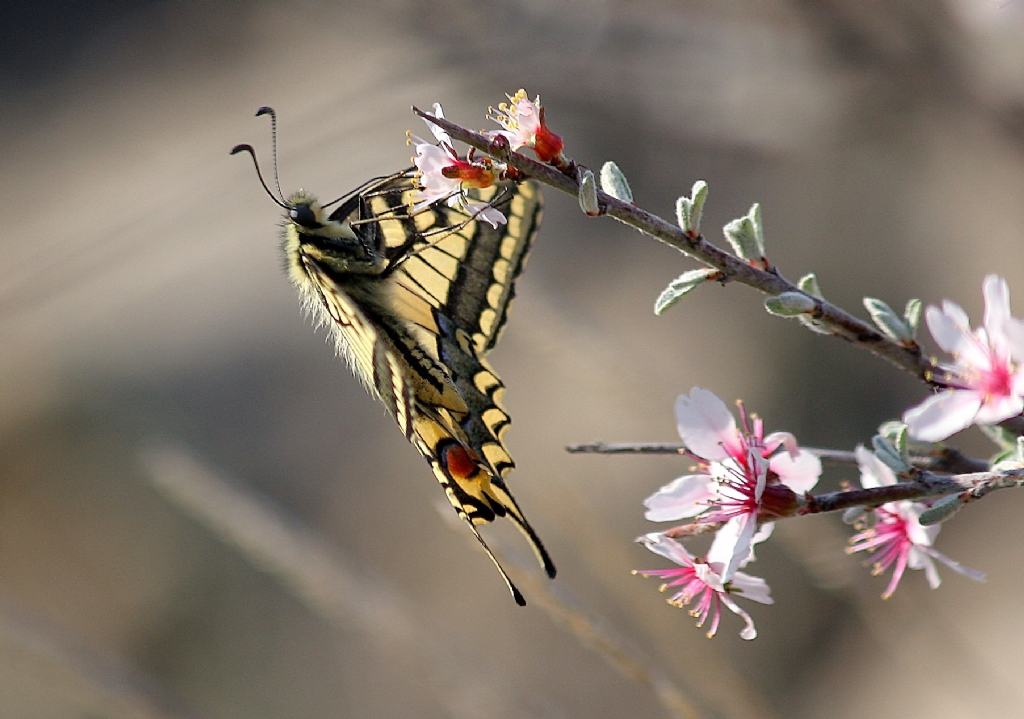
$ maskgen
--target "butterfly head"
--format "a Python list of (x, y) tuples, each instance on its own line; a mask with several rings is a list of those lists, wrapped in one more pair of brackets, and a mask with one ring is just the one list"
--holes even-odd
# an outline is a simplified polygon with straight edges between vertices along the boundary
[(284, 204), (285, 208), (285, 222), (296, 226), (299, 232), (310, 232), (321, 233), (332, 224), (340, 224), (330, 220), (320, 202), (310, 193), (300, 190), (289, 197)]
[(383, 271), (385, 266), (384, 258), (363, 233), (347, 222), (329, 217), (327, 211), (313, 195), (304, 191), (300, 191), (291, 195), (285, 203), (284, 228), (286, 252), (298, 266), (311, 261), (340, 274), (375, 275)]
[(286, 219), (307, 230), (320, 230), (325, 226), (323, 208), (317, 200), (303, 191), (291, 196), (286, 203), (287, 207)]

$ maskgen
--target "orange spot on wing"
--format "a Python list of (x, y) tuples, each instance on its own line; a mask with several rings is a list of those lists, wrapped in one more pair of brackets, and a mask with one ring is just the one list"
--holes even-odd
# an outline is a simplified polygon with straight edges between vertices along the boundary
[(464, 448), (454, 443), (445, 449), (443, 459), (450, 473), (455, 477), (465, 479), (469, 478), (478, 472), (478, 467)]

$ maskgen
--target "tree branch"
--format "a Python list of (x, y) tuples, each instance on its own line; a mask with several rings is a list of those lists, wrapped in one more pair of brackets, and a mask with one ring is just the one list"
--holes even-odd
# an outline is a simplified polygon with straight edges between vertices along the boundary
[[(916, 345), (904, 346), (886, 337), (869, 324), (825, 300), (809, 295), (780, 275), (776, 269), (766, 270), (755, 267), (706, 241), (703, 236), (691, 237), (680, 228), (632, 204), (624, 202), (598, 191), (598, 202), (602, 214), (606, 214), (681, 251), (723, 272), (721, 282), (737, 281), (772, 296), (787, 292), (802, 293), (814, 301), (815, 307), (810, 316), (830, 330), (833, 334), (866, 350), (929, 383), (933, 366)], [(579, 184), (576, 179), (552, 167), (511, 151), (486, 135), (468, 130), (445, 119), (433, 116), (414, 107), (413, 111), (425, 120), (442, 128), (453, 138), (490, 155), (528, 176), (571, 195), (579, 196)]]

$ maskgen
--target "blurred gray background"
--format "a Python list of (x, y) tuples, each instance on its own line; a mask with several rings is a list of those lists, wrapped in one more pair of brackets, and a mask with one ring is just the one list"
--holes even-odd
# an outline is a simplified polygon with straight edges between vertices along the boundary
[[(980, 320), (982, 277), (993, 271), (1008, 277), (1022, 316), (1024, 196), (1024, 3), (987, 0), (936, 2), (728, 2), (483, 0), (343, 2), (53, 1), (2, 5), (0, 57), (0, 715), (29, 718), (493, 717), (497, 719), (697, 716), (722, 718), (1018, 715), (1024, 696), (1016, 671), (1024, 657), (1021, 495), (1007, 491), (972, 506), (942, 531), (937, 548), (990, 576), (983, 586), (947, 571), (937, 592), (911, 571), (891, 601), (878, 600), (886, 584), (842, 552), (849, 531), (833, 516), (783, 522), (754, 567), (772, 585), (776, 606), (752, 608), (761, 637), (745, 644), (730, 614), (713, 641), (631, 570), (666, 565), (631, 540), (654, 527), (642, 518), (641, 499), (688, 467), (680, 458), (568, 456), (563, 446), (595, 439), (673, 441), (675, 396), (696, 384), (745, 402), (773, 429), (790, 429), (806, 444), (849, 449), (925, 394), (918, 382), (858, 350), (765, 314), (758, 294), (741, 286), (703, 288), (660, 319), (650, 309), (659, 291), (693, 262), (611, 220), (583, 217), (574, 198), (548, 193), (547, 214), (494, 365), (508, 384), (514, 492), (560, 567), (555, 583), (544, 582), (509, 526), (489, 529), (532, 604), (516, 608), (486, 558), (458, 526), (423, 461), (303, 317), (281, 265), (276, 208), (259, 188), (250, 164), (227, 150), (249, 141), (269, 160), (269, 124), (252, 116), (261, 104), (279, 110), (281, 184), (332, 199), (367, 179), (409, 164), (404, 131), (425, 132), (408, 107), (441, 101), (449, 118), (483, 128), (485, 109), (520, 87), (541, 96), (570, 157), (593, 168), (614, 159), (628, 176), (639, 204), (666, 217), (697, 178), (710, 182), (706, 234), (761, 201), (771, 258), (789, 279), (815, 271), (828, 298), (861, 315), (860, 297), (874, 295), (901, 309), (908, 298), (954, 299)], [(978, 455), (990, 450), (976, 433), (966, 433), (960, 446)], [(853, 474), (833, 468), (820, 486), (832, 490)], [(222, 493), (183, 499), (189, 481)]]

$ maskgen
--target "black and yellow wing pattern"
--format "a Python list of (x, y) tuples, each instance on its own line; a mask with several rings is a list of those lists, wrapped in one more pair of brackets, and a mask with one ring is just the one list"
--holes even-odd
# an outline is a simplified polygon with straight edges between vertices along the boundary
[(536, 184), (504, 182), (480, 192), (479, 199), (492, 203), (506, 215), (508, 222), (497, 227), (440, 203), (412, 213), (415, 183), (412, 171), (372, 181), (344, 199), (331, 213), (312, 196), (300, 191), (285, 201), (284, 246), (290, 276), (311, 313), (331, 330), (340, 352), (368, 390), (383, 402), (407, 438), (424, 455), (458, 515), (464, 518), (498, 569), (519, 605), (526, 603), (475, 528), (504, 515), (510, 518), (528, 539), (547, 575), (556, 575), (552, 561), (504, 482), (514, 464), (502, 440), (510, 420), (501, 403), (504, 386), (485, 358), (500, 337), (514, 294), (514, 283), (524, 265), (542, 216), (542, 198)]

